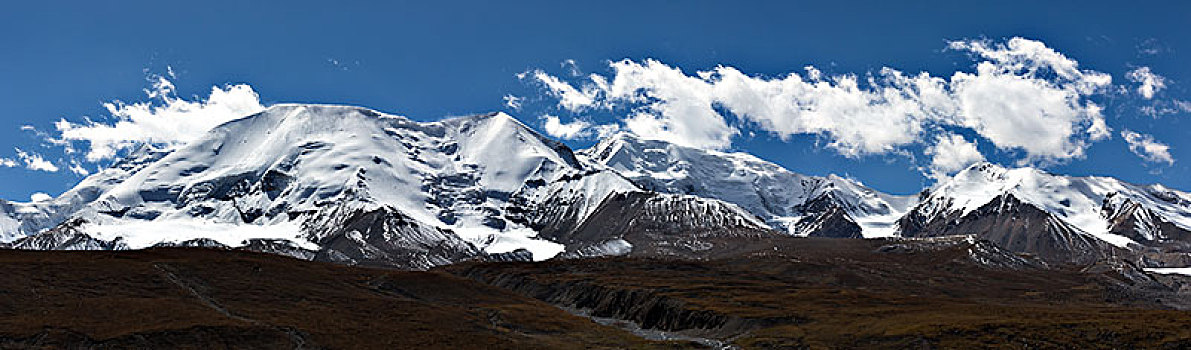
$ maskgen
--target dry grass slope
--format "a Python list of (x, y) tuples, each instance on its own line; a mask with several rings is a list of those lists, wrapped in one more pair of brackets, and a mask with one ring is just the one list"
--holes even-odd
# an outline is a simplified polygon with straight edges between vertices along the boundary
[[(1164, 309), (1157, 301), (1120, 297), (1120, 289), (1108, 275), (1067, 270), (1039, 269), (1011, 270), (982, 267), (968, 259), (963, 245), (925, 253), (880, 253), (881, 241), (792, 239), (763, 254), (708, 261), (682, 261), (630, 258), (558, 261), (541, 263), (465, 264), (446, 268), (450, 271), (554, 303), (589, 308), (598, 316), (616, 316), (692, 334), (730, 340), (736, 345), (750, 349), (793, 348), (868, 348), (959, 349), (982, 348), (1030, 349), (1191, 348), (1191, 312)], [(644, 308), (611, 301), (628, 298)]]
[(545, 303), (444, 273), (392, 271), (309, 262), (271, 255), (236, 251), (173, 248), (117, 252), (0, 251), (0, 333), (0, 348), (81, 348), (324, 349), (456, 349), (681, 348), (690, 344), (648, 342), (615, 328), (600, 326), (584, 318), (573, 316)]

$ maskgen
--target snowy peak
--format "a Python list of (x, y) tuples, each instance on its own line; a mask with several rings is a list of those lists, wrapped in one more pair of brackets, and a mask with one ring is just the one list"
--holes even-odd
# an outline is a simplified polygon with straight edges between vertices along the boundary
[[(1174, 227), (1188, 228), (1191, 221), (1191, 196), (1156, 185), (1147, 186), (1135, 185), (1112, 178), (1091, 176), (1081, 177), (1057, 175), (1031, 168), (1006, 168), (989, 163), (978, 163), (937, 184), (927, 191), (924, 200), (913, 210), (918, 220), (937, 220), (966, 215), (999, 197), (1008, 195), (1048, 213), (1079, 230), (1120, 247), (1138, 243), (1139, 238), (1144, 240), (1159, 234), (1154, 232), (1138, 232), (1126, 233), (1120, 229), (1121, 214), (1158, 218), (1143, 221), (1168, 222)], [(1137, 230), (1152, 231), (1159, 223), (1136, 226)]]
[(161, 245), (195, 245), (254, 249), (310, 259), (422, 269), (468, 259), (546, 259), (559, 255), (656, 254), (698, 257), (708, 247), (730, 250), (738, 238), (765, 240), (776, 229), (800, 236), (857, 238), (978, 235), (1013, 251), (1048, 254), (1062, 261), (1084, 261), (1083, 248), (1105, 252), (1104, 246), (1152, 248), (1179, 253), (1191, 240), (1191, 195), (1156, 185), (1138, 186), (1110, 178), (1060, 176), (1029, 168), (1007, 168), (989, 163), (975, 164), (914, 197), (884, 194), (846, 177), (801, 175), (749, 154), (698, 149), (621, 133), (579, 152), (540, 134), (507, 114), (493, 113), (422, 122), (358, 107), (283, 103), (219, 126), (195, 141), (170, 151), (144, 147), (53, 200), (33, 203), (0, 202), (0, 243), (31, 249), (135, 249)]
[[(420, 232), (392, 231), (406, 236), (440, 238), (446, 232), (478, 247), (542, 248), (534, 254), (543, 259), (562, 249), (556, 244), (536, 239), (534, 231), (509, 221), (504, 213), (514, 197), (540, 199), (541, 185), (584, 171), (570, 149), (541, 135), (504, 113), (495, 113), (422, 123), (360, 107), (295, 104), (284, 104), (216, 127), (205, 136), (172, 152), (94, 175), (82, 183), (103, 183), (64, 214), (86, 220), (82, 229), (98, 239), (123, 239), (131, 248), (210, 237), (227, 246), (239, 246), (249, 239), (307, 240), (300, 228), (305, 222), (335, 212), (332, 208), (353, 202), (351, 212), (376, 213), (373, 209), (386, 208), (400, 212), (387, 214), (415, 224)], [(211, 236), (209, 227), (236, 227), (233, 234)], [(587, 188), (621, 189), (616, 185), (600, 186), (586, 183)], [(160, 233), (163, 227), (171, 227), (167, 234)]]
[[(261, 250), (298, 257), (357, 264), (380, 264), (417, 269), (488, 256), (513, 256), (538, 260), (554, 257), (567, 247), (545, 238), (570, 234), (582, 227), (597, 227), (590, 219), (612, 196), (647, 193), (610, 167), (581, 158), (560, 142), (548, 139), (505, 113), (492, 113), (424, 123), (359, 107), (294, 104), (284, 104), (220, 125), (193, 142), (168, 152), (145, 152), (85, 180), (76, 191), (85, 195), (58, 210), (27, 210), (48, 224), (23, 231), (13, 230), (13, 237), (39, 236), (21, 246), (100, 248), (198, 244)], [(769, 232), (764, 223), (734, 205), (714, 199), (650, 193), (651, 199), (633, 207), (636, 224), (651, 222), (651, 229), (694, 227), (712, 231), (720, 228)], [(35, 221), (26, 216), (4, 215), (15, 227)], [(77, 223), (42, 235), (37, 232), (69, 219)], [(656, 240), (637, 236), (633, 241)]]
[(615, 170), (642, 188), (664, 193), (693, 195), (721, 200), (735, 204), (764, 219), (771, 225), (799, 235), (807, 235), (812, 233), (798, 228), (815, 227), (799, 221), (810, 220), (828, 207), (840, 207), (852, 221), (859, 223), (867, 237), (890, 236), (895, 232), (894, 222), (912, 203), (912, 198), (887, 195), (868, 188), (855, 181), (837, 176), (817, 177), (797, 174), (775, 164), (745, 153), (720, 152), (686, 147), (659, 140), (645, 140), (628, 133), (618, 133), (593, 147), (579, 152), (580, 157)]

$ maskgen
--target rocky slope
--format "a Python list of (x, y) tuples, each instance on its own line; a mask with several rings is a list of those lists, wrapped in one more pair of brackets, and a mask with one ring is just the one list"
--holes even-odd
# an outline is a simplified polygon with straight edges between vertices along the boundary
[(1162, 261), (1180, 261), (1187, 256), (1188, 229), (1191, 225), (1191, 195), (1157, 185), (1141, 186), (1106, 177), (1074, 177), (1051, 174), (1030, 168), (1009, 169), (988, 163), (976, 164), (937, 184), (921, 194), (922, 201), (900, 219), (898, 225), (903, 237), (924, 237), (968, 234), (991, 241), (1017, 252), (1034, 254), (1059, 263), (1088, 263), (1097, 259), (1123, 254), (1139, 261), (1139, 252), (1150, 251), (1156, 257), (1146, 266)]
[[(895, 221), (914, 203), (914, 196), (896, 196), (882, 193), (866, 187), (856, 181), (836, 176), (818, 177), (799, 174), (746, 153), (729, 153), (689, 148), (657, 140), (645, 140), (626, 133), (619, 133), (577, 154), (617, 171), (644, 189), (665, 193), (684, 194), (717, 199), (736, 204), (767, 221), (770, 225), (794, 235), (813, 236), (887, 237), (896, 235)], [(833, 225), (851, 222), (845, 226)], [(833, 222), (826, 225), (820, 222)]]

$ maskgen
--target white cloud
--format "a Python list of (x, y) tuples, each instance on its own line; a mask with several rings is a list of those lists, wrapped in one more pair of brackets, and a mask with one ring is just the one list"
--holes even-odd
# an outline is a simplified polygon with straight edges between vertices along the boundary
[(1093, 93), (1111, 84), (1111, 76), (1104, 73), (1079, 69), (1077, 61), (1069, 58), (1039, 41), (1016, 37), (1005, 43), (995, 43), (985, 40), (951, 41), (948, 48), (974, 53), (985, 59), (978, 68), (998, 73), (1033, 79), (1040, 79), (1045, 76), (1053, 74), (1056, 78), (1046, 81), (1067, 88), (1075, 89), (1082, 93)]
[(86, 159), (91, 162), (114, 158), (120, 150), (128, 149), (144, 143), (171, 145), (183, 144), (200, 136), (217, 125), (258, 112), (264, 109), (256, 92), (248, 85), (229, 85), (221, 87), (213, 87), (206, 99), (188, 100), (175, 96), (173, 83), (162, 77), (154, 77), (152, 89), (146, 90), (146, 95), (153, 101), (127, 104), (119, 101), (103, 104), (115, 121), (108, 123), (89, 119), (84, 122), (76, 123), (63, 119), (54, 124), (60, 136), (50, 141), (59, 143), (78, 141), (87, 143)]
[(611, 136), (621, 131), (620, 125), (615, 124), (604, 124), (600, 125), (597, 125), (593, 127), (594, 132), (596, 137), (603, 139)]
[(1184, 112), (1191, 112), (1191, 101), (1177, 100), (1173, 100), (1172, 103), (1180, 110)]
[(931, 156), (931, 163), (929, 167), (931, 172), (931, 176), (937, 179), (965, 168), (976, 162), (985, 161), (984, 156), (979, 152), (975, 143), (968, 141), (960, 135), (952, 134), (941, 134), (936, 137), (934, 146), (928, 147), (924, 153)]
[(646, 138), (663, 139), (688, 146), (717, 149), (729, 147), (734, 136), (740, 134), (740, 123), (732, 124), (732, 117), (783, 138), (806, 134), (820, 136), (830, 148), (847, 157), (905, 152), (905, 146), (925, 145), (933, 131), (943, 127), (970, 129), (999, 149), (1022, 151), (1021, 163), (1049, 163), (1082, 157), (1088, 144), (1111, 136), (1100, 107), (1088, 97), (1107, 91), (1113, 79), (1106, 73), (1080, 69), (1078, 62), (1037, 41), (1017, 37), (1000, 44), (988, 41), (957, 41), (949, 44), (950, 49), (970, 52), (978, 61), (973, 71), (958, 71), (948, 76), (933, 76), (927, 73), (909, 74), (890, 68), (863, 75), (846, 74), (828, 75), (813, 67), (776, 77), (749, 76), (733, 67), (722, 66), (689, 74), (651, 58), (640, 62), (627, 60), (610, 62), (611, 76), (591, 75), (578, 88), (540, 70), (528, 73), (559, 101), (559, 106), (573, 112), (593, 108), (624, 111), (627, 116), (620, 121), (622, 128)]
[(1181, 113), (1191, 113), (1191, 102), (1177, 99), (1167, 101), (1159, 100), (1155, 101), (1150, 105), (1139, 107), (1142, 114), (1157, 118), (1167, 115), (1171, 115)]
[(1166, 78), (1156, 74), (1151, 71), (1150, 67), (1140, 67), (1126, 73), (1126, 78), (1133, 82), (1138, 83), (1137, 91), (1144, 99), (1152, 99), (1156, 93), (1166, 87)]
[(582, 120), (574, 120), (569, 123), (562, 123), (559, 117), (551, 115), (544, 115), (542, 118), (544, 121), (543, 127), (547, 134), (556, 138), (570, 140), (590, 136), (592, 132), (590, 123)]
[(55, 172), (59, 171), (59, 168), (51, 162), (45, 159), (39, 154), (27, 152), (17, 147), (16, 150), (18, 157), (23, 164), (25, 168), (36, 171)]
[(509, 94), (502, 97), (506, 107), (515, 110), (520, 110), (522, 105), (523, 98)]
[(1104, 73), (1079, 69), (1077, 62), (1046, 46), (1042, 42), (1014, 37), (1005, 44), (992, 44), (986, 41), (957, 41), (950, 44), (951, 49), (971, 51), (987, 60), (977, 64), (975, 73), (957, 72), (950, 78), (950, 87), (960, 107), (957, 116), (961, 121), (961, 125), (972, 129), (1001, 149), (1020, 149), (1028, 153), (1025, 162), (1059, 160), (1083, 157), (1087, 144), (1084, 140), (1100, 140), (1111, 136), (1101, 112), (1102, 107), (1086, 99), (1086, 97), (1106, 90), (1111, 84), (1111, 76)]
[(616, 72), (610, 84), (601, 80), (594, 81), (594, 85), (602, 88), (609, 100), (642, 104), (639, 110), (624, 121), (625, 129), (643, 137), (669, 140), (682, 145), (702, 148), (721, 149), (730, 146), (732, 137), (738, 133), (713, 107), (714, 100), (712, 83), (700, 76), (689, 76), (677, 68), (668, 66), (655, 60), (646, 60), (643, 64), (628, 60), (610, 63)]
[(1128, 130), (1122, 130), (1121, 135), (1127, 143), (1131, 151), (1149, 162), (1173, 164), (1174, 160), (1169, 151), (1171, 146), (1156, 141), (1151, 135), (1141, 134)]
[(68, 168), (68, 170), (77, 175), (81, 176), (85, 176), (90, 175), (90, 171), (85, 168), (78, 160), (71, 159)]
[(560, 64), (562, 68), (566, 69), (572, 77), (577, 77), (582, 75), (582, 73), (579, 69), (577, 63), (574, 59), (566, 59)]
[[(559, 99), (559, 106), (568, 110), (577, 111), (595, 106), (598, 90), (590, 86), (582, 90), (578, 89), (563, 81), (540, 70), (536, 70), (529, 73), (532, 78), (543, 84), (550, 93), (555, 97)], [(525, 74), (520, 74), (519, 77), (525, 77)]]
[(1027, 153), (1029, 162), (1040, 159), (1057, 160), (1082, 157), (1086, 144), (1083, 139), (1099, 140), (1108, 137), (1109, 131), (1100, 112), (1101, 107), (1091, 102), (1082, 101), (1085, 95), (1077, 91), (1077, 87), (1059, 85), (1045, 80), (998, 72), (994, 66), (982, 62), (976, 74), (958, 72), (951, 78), (951, 87), (960, 109), (956, 115), (961, 125), (972, 129), (1001, 149), (1021, 149)]
[[(916, 142), (923, 127), (923, 122), (936, 113), (923, 104), (942, 102), (937, 95), (945, 93), (941, 80), (924, 75), (907, 77), (892, 69), (881, 70), (880, 79), (893, 85), (868, 89), (861, 87), (861, 80), (853, 74), (824, 78), (822, 73), (812, 67), (807, 68), (806, 79), (795, 72), (780, 78), (770, 79), (747, 76), (734, 68), (721, 66), (712, 71), (700, 73), (712, 84), (715, 102), (737, 115), (758, 125), (762, 128), (784, 138), (798, 134), (818, 134), (826, 137), (829, 146), (841, 154), (851, 157), (889, 152), (898, 147)], [(866, 83), (879, 84), (874, 77)], [(951, 109), (955, 107), (941, 105), (936, 107)]]
[(43, 192), (35, 192), (30, 195), (30, 198), (31, 202), (41, 202), (48, 201), (53, 199), (53, 197)]
[(163, 99), (175, 94), (176, 86), (169, 80), (161, 76), (151, 76), (148, 78), (152, 85), (152, 89), (143, 89), (144, 93), (151, 99)]
[(0, 166), (8, 168), (11, 168), (20, 166), (20, 163), (16, 160), (9, 158), (0, 158)]

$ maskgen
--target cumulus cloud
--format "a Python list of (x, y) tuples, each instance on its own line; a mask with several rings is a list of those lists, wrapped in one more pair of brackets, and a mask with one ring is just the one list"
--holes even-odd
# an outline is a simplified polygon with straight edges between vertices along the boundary
[(1174, 160), (1169, 151), (1171, 146), (1156, 141), (1151, 135), (1142, 134), (1128, 130), (1123, 130), (1120, 135), (1124, 138), (1132, 152), (1149, 162), (1158, 163), (1166, 163), (1173, 166)]
[(731, 143), (731, 138), (738, 133), (737, 129), (729, 126), (725, 118), (714, 109), (713, 84), (703, 77), (687, 75), (679, 69), (654, 60), (648, 60), (643, 63), (624, 60), (611, 63), (616, 74), (609, 84), (604, 79), (594, 79), (592, 85), (600, 89), (608, 100), (640, 104), (640, 108), (623, 122), (627, 130), (642, 136), (668, 140), (687, 146), (716, 149), (727, 148)]
[(936, 137), (935, 144), (925, 150), (925, 154), (931, 156), (931, 163), (929, 167), (931, 176), (935, 178), (941, 178), (949, 174), (963, 169), (974, 163), (986, 160), (984, 156), (978, 151), (977, 146), (974, 142), (969, 142), (960, 135), (952, 134), (941, 134)]
[(972, 40), (949, 42), (948, 49), (969, 53), (977, 62), (971, 71), (957, 71), (948, 76), (935, 76), (928, 73), (909, 74), (889, 67), (865, 74), (826, 74), (813, 67), (775, 77), (751, 76), (727, 65), (689, 74), (654, 59), (610, 61), (611, 76), (591, 75), (574, 85), (539, 70), (523, 73), (544, 87), (561, 108), (575, 113), (592, 109), (617, 110), (624, 113), (619, 126), (644, 138), (663, 139), (687, 146), (716, 149), (728, 148), (743, 125), (751, 125), (785, 139), (797, 135), (817, 135), (827, 147), (847, 157), (906, 152), (907, 146), (920, 145), (938, 157), (954, 156), (938, 147), (958, 147), (956, 138), (930, 138), (938, 128), (967, 128), (1000, 150), (1022, 152), (1018, 162), (1043, 164), (1083, 157), (1088, 144), (1112, 135), (1099, 106), (1088, 97), (1107, 91), (1113, 82), (1109, 74), (1079, 68), (1079, 63), (1038, 41), (1014, 37), (1006, 42)]
[(1140, 67), (1126, 73), (1126, 78), (1133, 82), (1138, 84), (1136, 92), (1146, 99), (1152, 99), (1156, 93), (1166, 87), (1166, 78), (1152, 72), (1150, 67)]
[(150, 102), (126, 103), (118, 101), (103, 104), (114, 120), (107, 122), (88, 119), (82, 122), (73, 122), (63, 119), (54, 123), (59, 135), (49, 141), (57, 143), (82, 142), (86, 144), (86, 160), (92, 162), (114, 158), (121, 151), (146, 143), (159, 144), (171, 146), (191, 141), (219, 124), (264, 110), (256, 93), (249, 85), (228, 85), (220, 87), (213, 87), (207, 97), (189, 100), (176, 96), (174, 84), (162, 76), (151, 77), (152, 88), (144, 90)]
[(18, 158), (26, 169), (38, 171), (53, 172), (59, 171), (59, 168), (53, 163), (45, 159), (39, 154), (27, 152), (19, 148), (15, 148)]
[(1029, 162), (1040, 160), (1060, 160), (1083, 157), (1087, 144), (1084, 140), (1101, 140), (1110, 137), (1110, 131), (1101, 113), (1102, 107), (1088, 100), (1088, 96), (1105, 91), (1111, 84), (1111, 76), (1104, 73), (1078, 69), (1078, 63), (1037, 41), (1013, 37), (1007, 44), (992, 44), (982, 41), (952, 42), (950, 48), (973, 52), (988, 60), (976, 64), (976, 73), (956, 72), (950, 79), (950, 89), (960, 108), (955, 116), (961, 121), (959, 125), (971, 128), (998, 147), (1005, 150), (1018, 149), (1025, 151)]
[(556, 138), (570, 140), (585, 137), (591, 135), (591, 123), (581, 120), (574, 120), (568, 123), (563, 123), (559, 117), (551, 115), (544, 115), (542, 118), (544, 121), (543, 127), (547, 134)]
[(548, 92), (558, 99), (559, 106), (569, 110), (575, 111), (594, 106), (596, 101), (598, 90), (591, 85), (581, 89), (578, 89), (556, 77), (550, 75), (541, 70), (534, 71), (521, 74), (518, 76), (525, 79), (527, 76), (544, 85)]
[(53, 199), (53, 197), (43, 192), (35, 192), (30, 195), (30, 198), (31, 202), (40, 202), (49, 201)]

